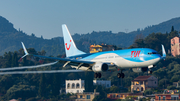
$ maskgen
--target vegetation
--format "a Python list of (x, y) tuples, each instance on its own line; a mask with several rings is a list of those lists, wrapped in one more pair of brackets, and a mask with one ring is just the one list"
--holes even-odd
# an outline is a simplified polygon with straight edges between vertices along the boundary
[[(112, 72), (103, 73), (101, 79), (111, 80), (112, 87), (106, 89), (100, 86), (93, 86), (92, 80), (93, 80), (93, 72), (75, 73), (65, 73), (43, 74), (28, 74), (6, 75), (0, 75), (0, 101), (6, 101), (14, 98), (16, 99), (20, 99), (28, 101), (38, 100), (40, 101), (49, 99), (49, 101), (66, 100), (70, 99), (71, 94), (60, 93), (59, 90), (63, 90), (65, 87), (65, 79), (80, 79), (85, 80), (85, 87), (87, 92), (92, 91), (95, 89), (101, 94), (95, 98), (94, 101), (109, 101), (106, 97), (106, 93), (126, 92), (130, 92), (129, 88), (131, 84), (131, 80), (141, 75), (148, 75), (147, 72), (141, 73), (135, 73), (130, 70), (123, 71), (126, 75), (124, 79), (117, 79), (116, 75), (118, 71)], [(151, 26), (142, 30), (136, 30), (137, 33), (133, 32), (128, 34), (122, 33), (115, 34), (110, 31), (108, 32), (92, 32), (91, 34), (83, 35), (75, 34), (73, 37), (78, 48), (86, 52), (90, 51), (89, 50), (89, 45), (92, 44), (106, 43), (110, 44), (117, 45), (117, 49), (121, 49), (120, 46), (132, 44), (132, 45), (127, 48), (134, 48), (138, 47), (151, 48), (158, 51), (160, 55), (162, 52), (161, 44), (165, 45), (166, 52), (168, 52), (167, 57), (165, 61), (160, 61), (153, 70), (154, 70), (153, 75), (158, 78), (158, 88), (145, 91), (145, 94), (162, 93), (164, 89), (180, 89), (172, 86), (173, 82), (179, 82), (180, 74), (179, 70), (180, 68), (180, 56), (172, 57), (169, 51), (170, 49), (170, 39), (180, 34), (176, 31), (174, 27), (171, 26), (171, 32), (159, 33), (150, 33), (150, 29), (155, 28), (155, 26)], [(36, 47), (34, 48), (28, 48), (28, 52), (31, 53), (41, 55), (48, 55), (60, 57), (64, 57), (64, 53), (63, 38), (54, 38), (50, 40), (45, 39), (41, 38), (37, 38), (34, 33), (30, 36), (29, 36), (19, 29), (19, 31), (15, 30), (12, 24), (2, 17), (0, 17), (0, 49), (2, 56), (0, 56), (0, 68), (4, 68), (22, 66), (37, 65), (37, 64), (53, 62), (55, 60), (35, 58), (28, 56), (19, 62), (20, 57), (24, 55), (23, 50), (21, 47), (20, 41), (23, 41), (27, 47)], [(24, 71), (37, 70), (55, 70), (62, 69), (63, 64), (59, 62), (55, 65), (33, 69), (27, 69)], [(143, 33), (147, 31), (149, 35)], [(61, 44), (59, 46), (59, 39)], [(136, 34), (140, 32), (142, 34)], [(123, 41), (123, 44), (119, 44)], [(7, 50), (13, 50), (8, 52)], [(163, 25), (163, 23), (159, 25)], [(131, 42), (135, 42), (133, 44)], [(144, 99), (140, 99), (143, 101)], [(6, 26), (8, 27), (1, 27)], [(106, 40), (106, 42), (103, 41)]]
[[(58, 37), (50, 39), (43, 39), (43, 36), (37, 38), (33, 32), (31, 35), (28, 35), (19, 28), (17, 31), (13, 26), (13, 24), (8, 21), (8, 20), (1, 16), (0, 17), (0, 55), (2, 55), (6, 52), (11, 51), (16, 51), (23, 47), (21, 45), (21, 40), (26, 46), (26, 47), (30, 48), (32, 47), (36, 49), (36, 51), (40, 51), (45, 50), (47, 56), (53, 55), (54, 56), (61, 55), (65, 53), (64, 48), (63, 38), (62, 37)], [(72, 36), (78, 48), (86, 52), (89, 52), (89, 46), (92, 44), (99, 44), (103, 43), (113, 45), (117, 45), (115, 46), (126, 48), (133, 44), (135, 40), (137, 35), (142, 34), (144, 38), (145, 37), (154, 32), (154, 33), (163, 32), (161, 33), (171, 32), (170, 28), (174, 25), (174, 30), (180, 30), (180, 18), (175, 18), (168, 21), (161, 23), (157, 25), (149, 26), (143, 29), (139, 29), (139, 28), (135, 31), (127, 33), (122, 32), (114, 33), (111, 31), (101, 31), (97, 32), (93, 31), (90, 33), (76, 34)], [(73, 34), (75, 33), (70, 33)]]

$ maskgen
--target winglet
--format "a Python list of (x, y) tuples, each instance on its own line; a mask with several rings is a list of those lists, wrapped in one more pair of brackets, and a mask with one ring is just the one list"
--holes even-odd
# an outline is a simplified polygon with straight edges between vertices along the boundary
[(30, 54), (28, 53), (26, 48), (23, 42), (21, 42), (23, 47), (23, 49), (25, 53), (25, 55), (20, 58), (19, 61), (20, 61), (26, 56)]
[(166, 56), (166, 51), (165, 53), (164, 45), (160, 44), (162, 45), (162, 57), (161, 58), (165, 60)]

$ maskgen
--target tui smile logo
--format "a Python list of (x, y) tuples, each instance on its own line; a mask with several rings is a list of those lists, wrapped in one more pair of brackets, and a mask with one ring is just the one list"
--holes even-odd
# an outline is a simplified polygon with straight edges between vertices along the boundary
[[(69, 50), (71, 46), (71, 45), (70, 43), (68, 48), (67, 43), (65, 43), (66, 49)], [(70, 41), (71, 43), (71, 40)]]

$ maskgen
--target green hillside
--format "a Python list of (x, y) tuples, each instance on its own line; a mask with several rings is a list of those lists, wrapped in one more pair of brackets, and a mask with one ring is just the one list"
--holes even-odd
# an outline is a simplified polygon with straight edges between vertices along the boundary
[[(65, 80), (71, 80), (80, 79), (85, 80), (85, 86), (86, 92), (92, 92), (95, 88), (100, 94), (96, 101), (100, 101), (101, 99), (105, 99), (108, 101), (107, 97), (107, 93), (115, 93), (119, 92), (121, 93), (130, 92), (131, 81), (136, 77), (144, 75), (148, 75), (147, 72), (136, 73), (131, 70), (132, 69), (128, 69), (123, 71), (126, 77), (122, 79), (117, 78), (117, 73), (121, 71), (103, 72), (101, 80), (111, 80), (111, 84), (114, 85), (109, 88), (104, 88), (101, 86), (93, 86), (93, 72), (60, 73), (44, 74), (28, 74), (6, 75), (0, 75), (0, 89), (1, 87), (0, 94), (1, 94), (0, 99), (1, 101), (5, 101), (13, 99), (22, 99), (22, 101), (35, 101), (39, 100), (40, 101), (44, 100), (53, 101), (67, 101), (73, 98), (68, 97), (72, 94), (59, 94), (59, 90), (65, 88), (64, 83), (65, 85)], [(167, 57), (165, 61), (163, 60), (157, 63), (155, 69), (154, 67), (152, 75), (158, 78), (158, 87), (156, 88), (145, 90), (144, 95), (148, 95), (153, 93), (162, 93), (165, 88), (171, 90), (175, 89), (180, 90), (180, 88), (173, 87), (173, 82), (180, 82), (179, 77), (180, 79), (180, 71), (179, 73), (180, 65), (179, 66), (180, 60), (179, 56), (173, 57), (167, 53)], [(162, 51), (161, 44), (165, 46), (166, 53), (170, 47), (169, 39), (173, 37), (178, 36), (178, 31), (172, 31), (169, 33), (164, 34), (160, 33), (153, 33), (149, 34), (146, 38), (142, 39), (140, 38), (135, 40), (135, 42), (128, 48), (139, 47), (146, 47), (151, 48), (157, 50), (162, 55), (161, 49)], [(23, 54), (23, 48), (19, 51), (15, 52), (8, 52), (1, 56), (0, 57), (0, 67), (3, 68), (21, 66), (36, 65), (43, 61), (45, 64), (53, 61), (49, 59), (45, 59), (33, 58), (30, 56), (25, 57), (22, 62), (18, 62), (18, 60)], [(51, 66), (45, 67), (36, 68), (28, 69), (24, 69), (26, 71), (59, 70), (65, 69), (59, 61), (57, 64)], [(42, 55), (45, 53), (43, 52), (36, 52), (34, 48), (29, 48), (27, 51), (35, 54)], [(81, 40), (78, 42), (79, 44)], [(69, 69), (71, 68), (66, 67)]]
[[(98, 96), (96, 101), (100, 101), (102, 99), (108, 101), (106, 93), (130, 92), (130, 88), (131, 82), (136, 77), (144, 75), (148, 75), (147, 72), (141, 73), (136, 73), (130, 69), (123, 71), (125, 75), (124, 79), (117, 78), (117, 73), (120, 71), (110, 72), (103, 72), (101, 80), (111, 80), (112, 87), (106, 89), (100, 86), (93, 86), (93, 72), (69, 73), (63, 73), (41, 74), (28, 74), (6, 75), (0, 75), (0, 101), (7, 101), (13, 99), (18, 99), (24, 101), (42, 101), (46, 100), (51, 101), (64, 101), (71, 100), (70, 94), (59, 94), (59, 90), (65, 88), (65, 80), (74, 79), (80, 79), (85, 80), (85, 86), (86, 92), (91, 92), (95, 89), (100, 92), (100, 96)], [(180, 56), (172, 57), (168, 51), (170, 48), (170, 39), (178, 35), (180, 32), (173, 30), (173, 26), (169, 28), (170, 32), (160, 33), (149, 33), (146, 37), (142, 38), (143, 34), (145, 37), (144, 33), (137, 35), (133, 32), (128, 34), (123, 33), (115, 34), (111, 32), (93, 32), (90, 34), (85, 35), (81, 35), (75, 34), (73, 37), (78, 48), (87, 52), (90, 44), (103, 42), (104, 43), (115, 42), (114, 44), (122, 45), (118, 41), (127, 41), (132, 39), (130, 38), (134, 35), (136, 40), (132, 42), (132, 44), (127, 48), (141, 47), (145, 47), (155, 49), (160, 54), (162, 54), (161, 44), (163, 44), (167, 53), (167, 57), (165, 61), (163, 60), (157, 63), (155, 69), (154, 67), (152, 75), (158, 78), (158, 87), (153, 89), (149, 89), (144, 92), (145, 95), (153, 94), (158, 93), (162, 93), (164, 89), (174, 90), (175, 89), (180, 90), (180, 88), (173, 87), (173, 82), (180, 82), (180, 71), (179, 73), (180, 65)], [(2, 19), (7, 21), (0, 21), (1, 25), (5, 25), (9, 27), (0, 27), (0, 36), (1, 38), (0, 43), (0, 47), (5, 53), (1, 54), (4, 56), (0, 56), (0, 67), (3, 68), (21, 66), (35, 65), (40, 64), (40, 60), (46, 63), (52, 62), (52, 60), (46, 59), (33, 58), (30, 56), (28, 56), (21, 61), (23, 62), (18, 62), (19, 58), (23, 55), (23, 50), (21, 49), (21, 45), (20, 41), (23, 41), (26, 45), (28, 49), (28, 52), (40, 55), (43, 55), (46, 51), (46, 54), (53, 55), (64, 53), (63, 40), (62, 38), (54, 38), (50, 40), (38, 38), (33, 34), (30, 36), (21, 31), (17, 31), (10, 22), (3, 18)], [(65, 69), (60, 62), (54, 65), (46, 67), (35, 68), (29, 69), (25, 69), (25, 71), (60, 70)], [(122, 35), (124, 39), (116, 38)], [(150, 28), (153, 28), (153, 26), (144, 30), (144, 31)], [(10, 51), (15, 51), (16, 52), (7, 52)], [(40, 50), (46, 50), (44, 51), (38, 51)], [(140, 30), (136, 32), (141, 32)], [(158, 24), (157, 27), (158, 30)], [(176, 30), (176, 24), (175, 28)], [(35, 47), (33, 48), (29, 47)]]
[[(50, 39), (43, 39), (43, 37), (36, 37), (32, 32), (32, 35), (28, 35), (24, 32), (19, 29), (20, 30), (18, 30), (14, 28), (12, 23), (11, 23), (6, 19), (4, 17), (0, 16), (0, 55), (2, 55), (6, 52), (11, 51), (16, 51), (23, 47), (21, 45), (21, 43), (19, 42), (23, 41), (27, 48), (34, 48), (38, 51), (40, 51), (45, 50), (47, 56), (51, 55), (56, 56), (59, 54), (63, 54), (65, 53), (64, 50), (63, 39), (62, 37), (58, 37)], [(147, 27), (142, 30), (138, 29), (135, 31), (128, 33), (121, 32), (117, 33), (113, 33), (110, 31), (102, 31), (98, 32), (92, 31), (92, 33), (79, 34), (75, 34), (71, 37), (73, 37), (78, 48), (86, 52), (89, 52), (89, 48), (90, 44), (100, 44), (102, 43), (115, 45), (119, 47), (126, 47), (126, 48), (133, 44), (134, 40), (135, 40), (137, 35), (141, 34), (143, 38), (144, 37), (145, 37), (154, 32), (154, 33), (161, 32), (163, 33), (170, 32), (172, 26), (174, 26), (175, 30), (179, 31), (180, 29), (180, 18), (175, 18), (168, 21), (161, 23), (160, 24)]]
[(150, 34), (153, 33), (157, 33), (159, 32), (164, 33), (169, 32), (171, 31), (171, 27), (174, 26), (174, 29), (178, 31), (180, 31), (180, 17), (176, 18), (174, 18), (170, 20), (163, 22), (157, 25), (154, 25), (146, 27), (142, 30), (141, 31), (138, 27), (137, 31), (135, 31), (127, 33), (121, 32), (117, 33), (113, 33), (110, 31), (93, 32), (95, 31), (91, 32), (93, 33), (81, 34), (82, 35), (76, 34), (74, 35), (75, 39), (82, 38), (86, 38), (90, 40), (94, 40), (98, 43), (104, 43), (111, 44), (123, 47), (128, 47), (133, 44), (134, 40), (135, 40), (137, 35), (141, 34), (144, 38)]

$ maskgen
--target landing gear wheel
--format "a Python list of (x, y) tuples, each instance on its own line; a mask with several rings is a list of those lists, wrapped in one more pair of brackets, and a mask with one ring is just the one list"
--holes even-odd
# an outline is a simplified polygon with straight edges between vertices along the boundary
[(98, 73), (98, 77), (101, 78), (101, 73)]
[(94, 78), (97, 78), (98, 76), (98, 74), (96, 73), (94, 73)]
[(121, 73), (118, 73), (117, 76), (119, 78), (121, 78)]
[(123, 73), (118, 73), (117, 76), (119, 78), (124, 78), (125, 76), (125, 74)]
[(123, 73), (121, 73), (121, 78), (124, 78), (125, 76), (125, 74)]
[(147, 74), (152, 74), (152, 70), (151, 70), (147, 72), (149, 73)]

